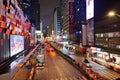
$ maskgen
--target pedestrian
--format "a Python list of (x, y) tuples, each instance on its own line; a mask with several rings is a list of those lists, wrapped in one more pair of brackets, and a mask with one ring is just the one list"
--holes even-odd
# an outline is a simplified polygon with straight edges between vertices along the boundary
[(112, 62), (115, 63), (116, 62), (116, 58), (114, 57), (113, 56)]

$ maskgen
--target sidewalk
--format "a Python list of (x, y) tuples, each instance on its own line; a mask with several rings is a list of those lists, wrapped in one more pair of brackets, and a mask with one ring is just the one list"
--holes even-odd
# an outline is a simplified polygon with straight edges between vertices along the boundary
[(13, 79), (14, 80), (27, 80), (29, 76), (30, 71), (25, 67), (27, 66), (23, 66), (16, 74)]
[[(12, 79), (16, 80), (23, 80), (25, 79), (23, 77), (25, 77), (26, 77), (27, 71), (24, 65), (25, 62), (26, 64), (26, 62), (33, 53), (35, 49), (36, 49), (38, 45), (33, 49), (29, 52), (29, 53), (24, 59), (20, 61), (20, 63), (16, 65), (11, 65), (15, 67), (7, 73), (0, 75), (0, 80), (12, 80)], [(15, 79), (13, 78), (17, 75), (20, 76), (22, 75), (24, 76), (22, 77), (20, 77), (21, 78), (23, 78), (23, 79), (19, 79), (20, 78), (19, 77), (18, 78), (18, 79)]]
[[(98, 64), (90, 60), (89, 59), (91, 66), (92, 64), (92, 70), (97, 73), (98, 73), (103, 76), (109, 78), (109, 80), (114, 80), (119, 77), (120, 77), (120, 74), (114, 71), (109, 69), (104, 66)], [(68, 55), (72, 58), (77, 62), (83, 61), (84, 57), (83, 58), (80, 54), (80, 56), (74, 55)], [(61, 51), (65, 54), (69, 53), (68, 52), (66, 48), (64, 46), (62, 49), (58, 49)]]
[[(26, 62), (28, 63), (25, 63), (21, 69), (17, 72), (12, 80), (28, 80), (29, 77), (31, 73), (30, 73), (32, 69), (32, 68), (36, 67), (36, 55), (34, 55), (30, 57), (29, 61)], [(32, 66), (31, 67), (31, 69), (28, 69), (27, 66), (28, 65)], [(26, 66), (26, 64), (27, 64), (27, 65)]]

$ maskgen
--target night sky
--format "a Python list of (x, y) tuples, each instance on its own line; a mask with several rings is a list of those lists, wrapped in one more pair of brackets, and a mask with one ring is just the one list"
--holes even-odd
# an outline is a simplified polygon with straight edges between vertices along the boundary
[(95, 4), (94, 8), (95, 6), (94, 11), (95, 9), (94, 15), (95, 13), (94, 18), (95, 16), (95, 21), (99, 21), (99, 20), (107, 17), (108, 12), (112, 10), (116, 12), (118, 14), (120, 14), (120, 0), (93, 0), (95, 1), (94, 6)]
[(59, 6), (59, 0), (40, 0), (40, 15), (41, 19), (43, 22), (43, 26), (46, 27), (48, 25), (50, 25), (51, 20), (53, 16), (53, 14), (54, 8)]
[[(96, 21), (102, 18), (106, 17), (107, 13), (111, 10), (115, 10), (119, 15), (120, 9), (120, 0), (93, 0), (95, 1), (94, 6), (95, 4), (95, 19)], [(44, 27), (47, 27), (45, 26), (50, 25), (51, 20), (53, 16), (53, 12), (55, 7), (59, 6), (59, 1), (61, 0), (40, 0), (40, 11), (41, 19), (43, 22)]]

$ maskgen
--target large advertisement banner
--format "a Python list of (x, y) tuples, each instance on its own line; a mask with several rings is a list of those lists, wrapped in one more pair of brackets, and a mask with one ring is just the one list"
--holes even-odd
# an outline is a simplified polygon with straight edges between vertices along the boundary
[(92, 19), (88, 21), (87, 28), (87, 44), (90, 45), (94, 45), (94, 19)]
[(31, 27), (31, 32), (30, 30), (32, 37), (35, 37), (35, 27)]
[(69, 30), (70, 34), (73, 34), (75, 29), (73, 28), (75, 27), (74, 22), (74, 2), (69, 2)]
[(12, 56), (24, 50), (24, 37), (22, 36), (14, 35), (10, 35), (10, 52), (11, 56)]
[(82, 45), (85, 46), (87, 45), (87, 29), (86, 25), (82, 25)]
[(94, 0), (86, 0), (86, 18), (87, 20), (93, 18), (94, 16)]

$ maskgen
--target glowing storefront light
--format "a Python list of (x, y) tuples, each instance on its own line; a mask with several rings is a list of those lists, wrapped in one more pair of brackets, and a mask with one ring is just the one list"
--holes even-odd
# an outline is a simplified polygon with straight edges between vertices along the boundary
[(57, 39), (59, 39), (59, 36), (57, 36)]
[(64, 35), (63, 38), (64, 39), (66, 39), (68, 37)]

